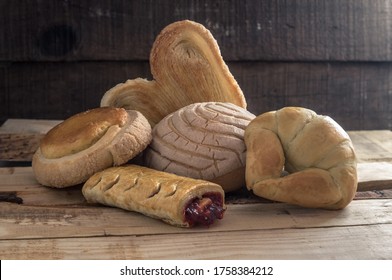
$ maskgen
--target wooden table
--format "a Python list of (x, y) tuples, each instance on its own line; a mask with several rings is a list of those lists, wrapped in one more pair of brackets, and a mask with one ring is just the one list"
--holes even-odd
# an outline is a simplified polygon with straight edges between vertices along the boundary
[[(81, 185), (59, 190), (38, 185), (33, 175), (31, 166), (19, 166), (20, 161), (29, 161), (42, 135), (57, 122), (26, 120), (8, 120), (0, 129), (0, 159), (3, 165), (0, 169), (0, 197), (11, 202), (0, 202), (0, 259), (392, 259), (392, 131), (349, 131), (358, 155), (359, 189), (354, 201), (344, 210), (336, 211), (303, 208), (282, 203), (273, 203), (256, 197), (244, 190), (227, 196), (228, 209), (224, 218), (209, 228), (199, 227), (188, 229), (177, 228), (139, 214), (109, 207), (87, 205), (81, 193)], [(24, 202), (19, 204), (18, 198)]]

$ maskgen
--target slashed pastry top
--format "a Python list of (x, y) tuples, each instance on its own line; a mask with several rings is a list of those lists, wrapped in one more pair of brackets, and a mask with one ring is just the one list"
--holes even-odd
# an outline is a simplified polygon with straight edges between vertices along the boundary
[(153, 80), (149, 81), (141, 78), (133, 79), (117, 85), (106, 92), (101, 100), (101, 106), (111, 106), (140, 111), (149, 121), (152, 127), (169, 114), (192, 103), (213, 101), (224, 102), (229, 102), (246, 109), (246, 100), (240, 87), (222, 58), (219, 47), (211, 32), (202, 25), (193, 21), (185, 20), (172, 23), (163, 29), (154, 42), (150, 55), (150, 63)]
[(199, 224), (208, 226), (214, 223), (218, 219), (222, 219), (226, 207), (224, 204), (224, 193), (222, 189), (219, 185), (206, 181), (193, 179), (136, 165), (129, 164), (118, 167), (111, 167), (95, 174), (85, 183), (82, 189), (83, 194), (89, 203), (98, 203), (127, 210), (138, 212), (151, 217), (162, 220), (169, 224), (181, 227), (191, 227)]
[(208, 180), (220, 184), (226, 192), (235, 190), (245, 186), (245, 169), (246, 147), (243, 139), (245, 128), (255, 116), (246, 110), (231, 103), (215, 102), (205, 102), (192, 104), (180, 109), (166, 117), (153, 128), (153, 140), (145, 152), (146, 165), (152, 168), (194, 178)]
[(67, 119), (49, 131), (42, 140), (39, 147), (33, 157), (32, 164), (33, 169), (36, 179), (43, 185), (55, 187), (65, 187), (83, 183), (94, 173), (110, 166), (124, 164), (144, 150), (151, 140), (151, 128), (147, 120), (140, 112), (118, 108), (102, 107), (79, 113)]

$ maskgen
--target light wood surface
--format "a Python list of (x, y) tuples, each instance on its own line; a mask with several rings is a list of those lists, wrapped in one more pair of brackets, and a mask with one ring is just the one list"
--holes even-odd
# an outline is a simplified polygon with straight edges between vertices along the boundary
[[(251, 195), (245, 190), (227, 196), (228, 207), (224, 219), (208, 228), (202, 227), (187, 229), (177, 228), (140, 214), (104, 206), (87, 204), (81, 193), (81, 185), (63, 189), (54, 189), (42, 186), (35, 180), (31, 166), (5, 167), (0, 168), (0, 196), (3, 201), (10, 197), (10, 202), (0, 202), (0, 259), (392, 259), (392, 188), (392, 144), (391, 131), (349, 131), (358, 155), (359, 190), (353, 202), (346, 208), (340, 211), (308, 209), (282, 203), (274, 203)], [(8, 134), (14, 136), (24, 132), (33, 135), (42, 135), (57, 122), (49, 123), (24, 120), (9, 120), (0, 130), (0, 135)], [(14, 127), (15, 122), (30, 129), (21, 132)], [(1, 159), (5, 160), (11, 153), (0, 150)], [(12, 149), (23, 150), (16, 142)], [(31, 155), (25, 154), (23, 160), (28, 161)], [(22, 199), (24, 203), (18, 204), (16, 198)], [(2, 138), (2, 147), (7, 146)], [(29, 122), (39, 124), (35, 126)]]

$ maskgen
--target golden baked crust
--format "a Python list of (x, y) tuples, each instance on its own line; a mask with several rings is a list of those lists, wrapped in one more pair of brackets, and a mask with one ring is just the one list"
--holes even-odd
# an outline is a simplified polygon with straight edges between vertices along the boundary
[(154, 42), (150, 55), (150, 62), (151, 70), (154, 80), (150, 81), (139, 78), (127, 81), (114, 87), (105, 93), (101, 101), (101, 106), (113, 106), (140, 111), (149, 121), (152, 126), (169, 114), (192, 103), (213, 101), (233, 103), (241, 107), (246, 108), (245, 98), (240, 88), (221, 56), (218, 44), (209, 31), (203, 25), (187, 20), (171, 23), (162, 30)]
[[(252, 189), (255, 194), (268, 199), (290, 203), (308, 207), (332, 209), (341, 209), (348, 205), (354, 197), (357, 187), (356, 157), (352, 143), (347, 133), (330, 117), (319, 115), (308, 109), (297, 107), (287, 107), (280, 110), (266, 113), (255, 118), (247, 127), (245, 133), (245, 141), (247, 148), (246, 182), (248, 189)], [(282, 177), (283, 168), (290, 174)]]
[(92, 175), (97, 172), (111, 166), (124, 164), (144, 150), (151, 141), (151, 128), (147, 120), (140, 112), (122, 109), (123, 108), (96, 108), (73, 116), (63, 122), (47, 133), (33, 157), (32, 165), (35, 176), (38, 182), (44, 185), (58, 188), (76, 185), (84, 182)]
[(224, 211), (225, 207), (224, 202), (224, 193), (222, 189), (219, 185), (206, 181), (193, 179), (155, 170), (137, 165), (124, 165), (122, 166), (109, 168), (95, 174), (86, 181), (82, 189), (83, 194), (87, 201), (91, 203), (99, 203), (110, 206), (141, 213), (147, 216), (162, 220), (169, 224), (181, 227), (188, 227), (193, 225), (186, 217), (186, 209), (196, 199), (202, 199), (208, 197), (215, 200), (218, 205)]
[(49, 159), (58, 158), (79, 152), (88, 148), (98, 141), (106, 132), (111, 126), (117, 126), (121, 128), (126, 122), (128, 118), (128, 114), (126, 110), (117, 108), (102, 107), (77, 114), (69, 118), (65, 121), (56, 126), (47, 133), (40, 143), (40, 148), (43, 155), (44, 156)]
[(197, 179), (201, 179), (219, 183), (226, 192), (233, 191), (245, 186), (245, 169), (246, 149), (244, 141), (244, 132), (246, 127), (255, 116), (251, 113), (240, 107), (230, 103), (216, 102), (203, 102), (189, 105), (167, 116), (153, 128), (153, 140), (145, 152), (146, 165), (151, 168)]

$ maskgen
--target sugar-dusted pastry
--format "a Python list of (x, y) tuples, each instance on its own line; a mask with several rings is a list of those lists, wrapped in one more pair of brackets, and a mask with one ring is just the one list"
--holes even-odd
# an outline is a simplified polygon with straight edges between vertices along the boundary
[(40, 145), (33, 157), (32, 166), (35, 176), (38, 182), (44, 185), (58, 188), (71, 186), (85, 182), (90, 176), (99, 171), (111, 166), (124, 164), (144, 150), (151, 140), (151, 127), (147, 120), (140, 112), (118, 108), (101, 107), (77, 114), (67, 119), (49, 131), (41, 141)]
[(230, 103), (216, 102), (205, 102), (192, 104), (180, 109), (161, 120), (153, 129), (153, 140), (145, 152), (146, 165), (154, 169), (174, 173), (178, 175), (211, 181), (220, 184), (226, 192), (233, 191), (245, 186), (245, 169), (246, 147), (244, 141), (244, 132), (246, 127), (255, 116), (243, 108)]
[(91, 203), (100, 203), (106, 205), (140, 213), (153, 218), (160, 219), (169, 224), (181, 227), (191, 227), (198, 224), (205, 225), (211, 225), (217, 219), (222, 219), (226, 208), (224, 201), (224, 191), (219, 185), (206, 181), (193, 179), (155, 170), (149, 168), (136, 165), (126, 165), (118, 167), (113, 167), (97, 173), (87, 180), (82, 189), (83, 194), (87, 201)]
[(154, 42), (150, 55), (150, 64), (153, 81), (139, 78), (127, 81), (117, 85), (105, 93), (101, 101), (101, 106), (113, 106), (140, 111), (149, 121), (152, 127), (167, 115), (187, 105), (198, 102), (216, 101), (233, 103), (246, 109), (246, 102), (242, 91), (222, 58), (218, 44), (208, 29), (196, 22), (186, 20), (173, 23), (164, 28)]
[[(300, 205), (306, 207), (333, 209), (341, 209), (348, 205), (354, 197), (357, 187), (357, 175), (355, 151), (348, 135), (341, 126), (328, 116), (317, 115), (314, 111), (308, 109), (296, 107), (286, 107), (276, 111), (265, 113), (255, 118), (247, 127), (245, 133), (245, 142), (247, 147), (246, 180), (248, 189), (252, 189), (255, 194), (268, 199)], [(281, 176), (283, 169), (290, 174), (286, 176)]]

